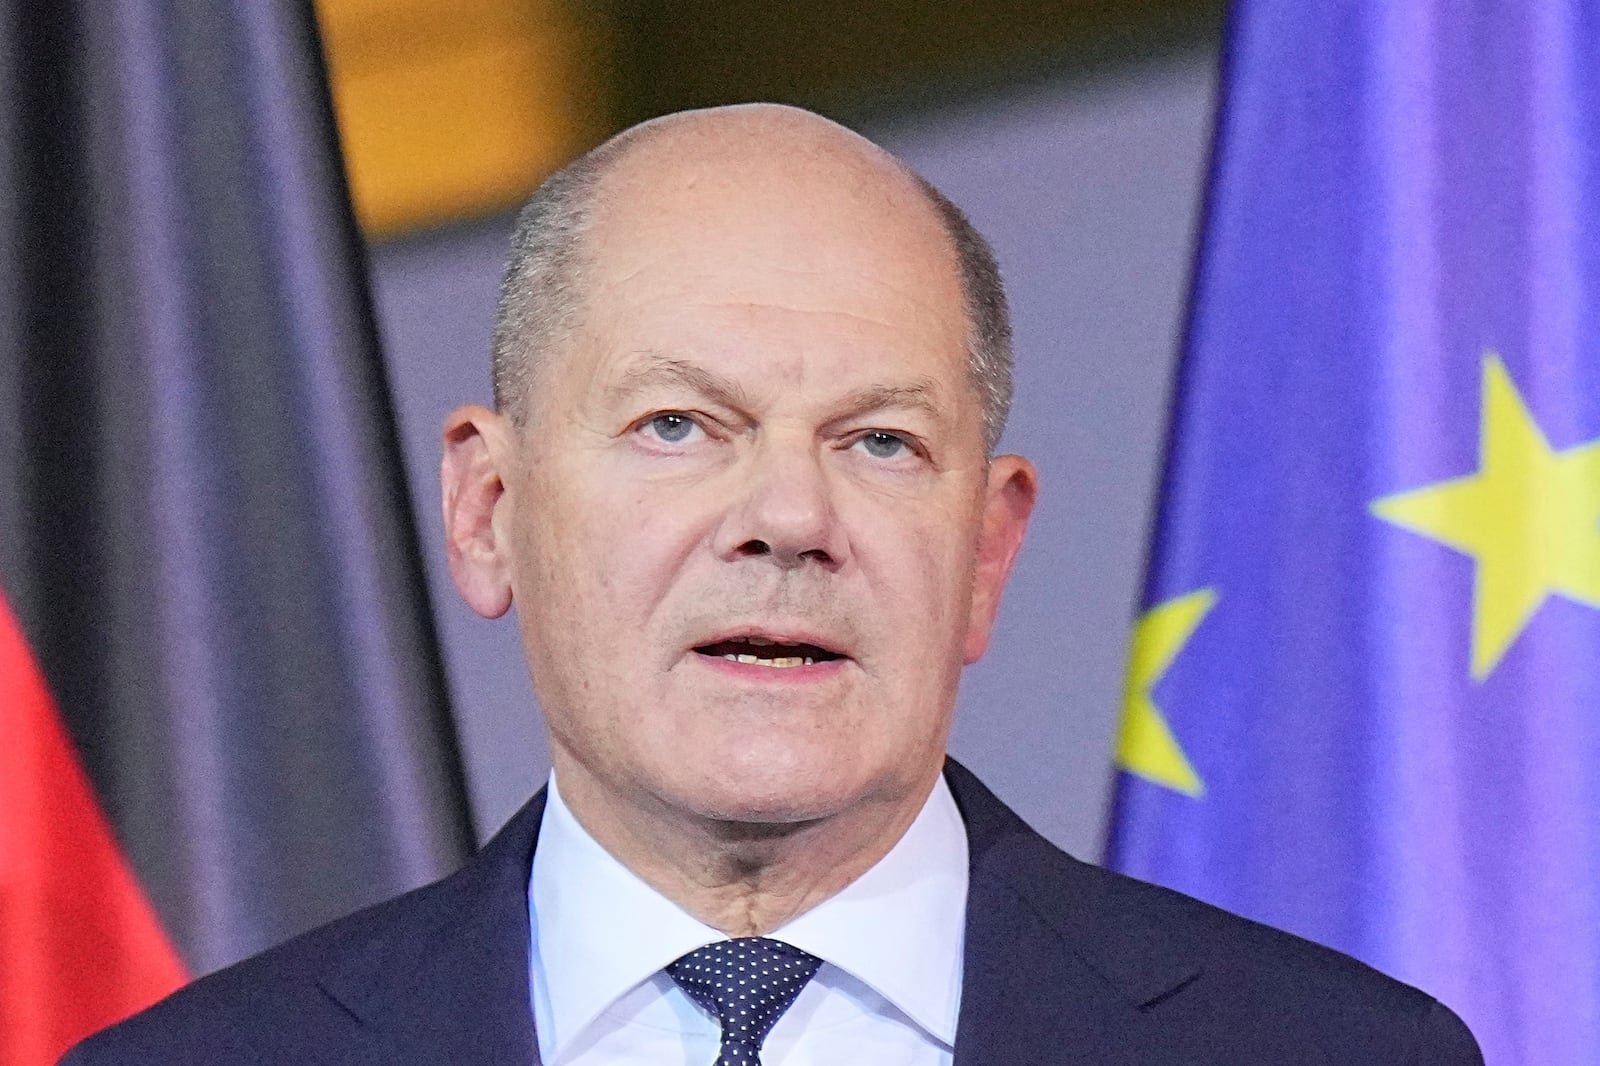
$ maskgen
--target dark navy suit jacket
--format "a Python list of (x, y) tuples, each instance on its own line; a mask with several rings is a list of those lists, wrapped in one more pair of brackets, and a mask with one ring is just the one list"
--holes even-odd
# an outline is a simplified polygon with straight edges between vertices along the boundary
[[(971, 863), (963, 989), (955, 1053), (956, 1066), (1059, 1064), (1213, 1066), (1348, 1064), (1352, 1066), (1468, 1066), (1482, 1061), (1466, 1026), (1438, 1002), (1345, 956), (1178, 895), (1074, 860), (1038, 836), (969, 773), (952, 761), (945, 772), (969, 832)], [(544, 804), (541, 792), (466, 867), (445, 880), (343, 919), (190, 985), (153, 1008), (84, 1042), (64, 1059), (65, 1064), (379, 1064), (525, 1066), (538, 1062), (528, 989), (527, 878)]]

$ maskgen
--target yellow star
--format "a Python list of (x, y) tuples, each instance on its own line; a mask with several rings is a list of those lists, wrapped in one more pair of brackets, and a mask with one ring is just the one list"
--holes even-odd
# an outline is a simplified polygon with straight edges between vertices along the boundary
[(1218, 598), (1213, 589), (1204, 589), (1163, 602), (1150, 610), (1136, 623), (1131, 644), (1126, 692), (1115, 761), (1124, 770), (1195, 798), (1204, 794), (1204, 786), (1171, 731), (1151, 692)]
[(1479, 472), (1379, 499), (1370, 506), (1377, 516), (1471, 556), (1475, 562), (1471, 675), (1477, 681), (1486, 679), (1544, 601), (1555, 594), (1600, 609), (1600, 438), (1562, 451), (1553, 451), (1496, 354), (1490, 352), (1483, 360)]

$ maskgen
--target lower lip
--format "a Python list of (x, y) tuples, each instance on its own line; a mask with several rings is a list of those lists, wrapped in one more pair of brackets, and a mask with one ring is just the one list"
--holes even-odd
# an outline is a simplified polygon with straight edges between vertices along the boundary
[(728, 678), (755, 683), (814, 683), (830, 679), (838, 675), (850, 660), (842, 658), (821, 661), (806, 665), (783, 667), (773, 667), (740, 662), (719, 656), (712, 656), (691, 652), (692, 658), (708, 668)]

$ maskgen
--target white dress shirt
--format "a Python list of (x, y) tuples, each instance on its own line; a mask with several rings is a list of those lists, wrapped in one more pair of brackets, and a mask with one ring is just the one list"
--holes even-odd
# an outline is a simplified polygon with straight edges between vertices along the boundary
[[(914, 822), (886, 856), (844, 890), (769, 934), (819, 957), (824, 963), (770, 1032), (762, 1049), (763, 1066), (950, 1066), (959, 1009), (968, 872), (966, 829), (942, 776)], [(727, 937), (695, 919), (629, 871), (594, 840), (565, 806), (552, 775), (530, 876), (530, 991), (541, 1059), (546, 1066), (640, 1063), (655, 1066), (712, 1066), (720, 1049), (720, 1025), (662, 970), (687, 952)]]

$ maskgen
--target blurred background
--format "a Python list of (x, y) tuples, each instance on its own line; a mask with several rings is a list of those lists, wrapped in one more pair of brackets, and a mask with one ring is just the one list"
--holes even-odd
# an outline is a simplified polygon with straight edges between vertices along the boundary
[(994, 244), (1008, 284), (1016, 327), (1017, 400), (1003, 447), (1033, 457), (1043, 476), (1043, 492), (990, 655), (967, 673), (951, 749), (1043, 832), (1084, 859), (1101, 855), (1129, 625), (1136, 612), (1209, 140), (1222, 5), (1218, 0), (988, 0), (984, 4), (637, 0), (318, 0), (318, 11), (352, 196), (368, 246), (370, 272), (478, 835), (485, 838), (536, 788), (548, 770), (541, 727), (512, 619), (484, 622), (460, 603), (446, 575), (437, 510), (438, 429), (450, 407), (488, 398), (487, 350), (494, 300), (514, 207), (552, 170), (626, 125), (670, 110), (763, 99), (806, 106), (853, 127), (908, 161), (960, 205)]
[(912, 164), (967, 211), (998, 251), (1015, 316), (1017, 398), (1003, 446), (1036, 460), (1043, 491), (987, 657), (965, 674), (951, 748), (1033, 824), (1069, 851), (1350, 953), (1459, 1009), (1492, 1063), (1591, 1066), (1600, 1037), (1600, 503), (1600, 0), (1231, 1), (1201, 0), (987, 0), (983, 4), (608, 0), (12, 0), (0, 9), (0, 613), (0, 1065), (51, 1063), (73, 1042), (207, 972), (457, 867), (542, 782), (548, 757), (513, 621), (477, 619), (446, 577), (437, 504), (440, 423), (457, 403), (489, 400), (488, 337), (513, 211), (546, 174), (624, 126), (674, 109), (756, 99), (805, 105), (861, 131)]

